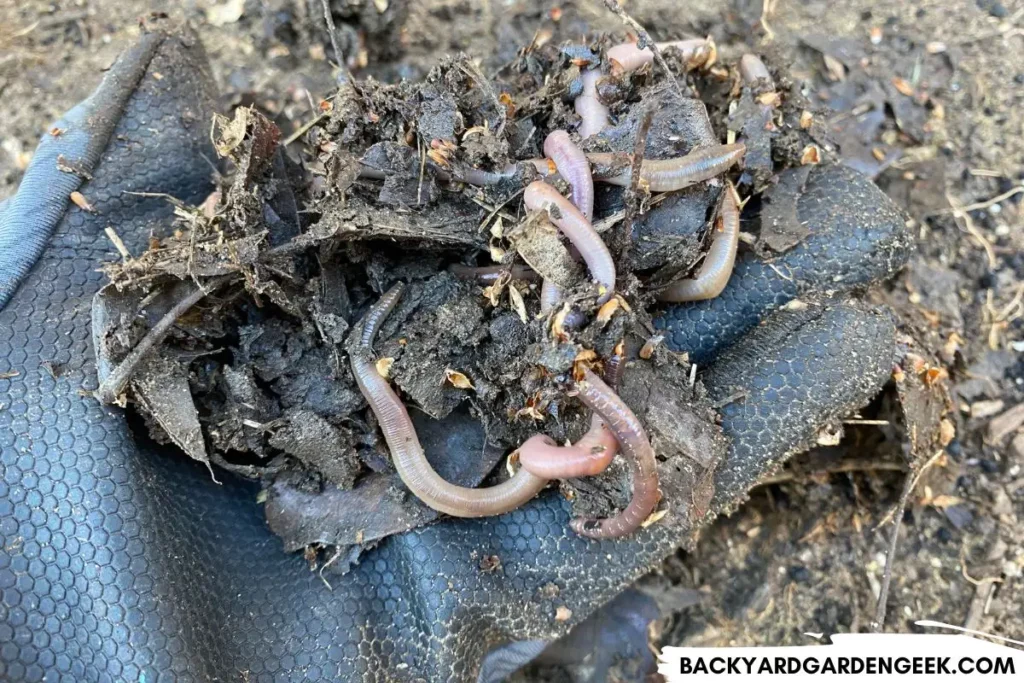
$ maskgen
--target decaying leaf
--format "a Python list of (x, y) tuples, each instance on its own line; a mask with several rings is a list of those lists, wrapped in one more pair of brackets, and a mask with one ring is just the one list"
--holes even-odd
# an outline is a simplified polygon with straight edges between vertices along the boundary
[(445, 373), (445, 380), (447, 381), (457, 388), (464, 389), (475, 389), (469, 378), (464, 374), (456, 370), (450, 368), (446, 368)]
[(898, 77), (893, 77), (891, 82), (898, 92), (908, 97), (913, 97), (915, 93), (913, 86), (909, 82), (902, 78)]
[(641, 524), (641, 528), (647, 528), (656, 523), (666, 516), (669, 511), (667, 507), (666, 508), (652, 512)]
[(215, 144), (215, 149), (220, 157), (226, 157), (237, 148), (244, 138), (248, 124), (250, 109), (246, 107), (238, 107), (234, 113), (234, 118), (229, 121), (226, 117), (217, 115), (215, 119), (220, 129), (220, 138)]
[(801, 164), (806, 165), (811, 165), (820, 163), (821, 159), (821, 155), (820, 150), (817, 146), (812, 144), (805, 147), (802, 152), (801, 159)]
[(606, 325), (610, 321), (614, 314), (620, 307), (620, 297), (613, 297), (599, 308), (596, 318), (597, 323), (602, 327)]
[(517, 287), (514, 284), (509, 287), (509, 294), (511, 305), (523, 323), (528, 321), (526, 305), (523, 298)]
[(90, 213), (95, 213), (95, 209), (82, 193), (75, 191), (70, 193), (69, 197), (72, 202), (81, 209)]

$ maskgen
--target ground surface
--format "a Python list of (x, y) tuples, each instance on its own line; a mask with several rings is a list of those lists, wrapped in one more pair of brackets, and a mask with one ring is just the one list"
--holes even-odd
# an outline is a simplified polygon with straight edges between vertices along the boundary
[[(917, 619), (935, 619), (1019, 638), (1024, 635), (1024, 527), (1024, 415), (1012, 412), (1024, 395), (1024, 328), (1019, 299), (1024, 278), (1024, 238), (1019, 207), (1024, 173), (1024, 124), (1017, 110), (1024, 95), (1024, 41), (1024, 2), (916, 0), (906, 3), (857, 0), (845, 3), (778, 1), (762, 22), (759, 1), (724, 3), (632, 0), (627, 8), (660, 39), (712, 32), (727, 51), (746, 39), (793, 65), (790, 76), (811, 98), (848, 112), (836, 118), (861, 124), (853, 133), (865, 147), (858, 157), (916, 222), (920, 255), (884, 297), (905, 315), (918, 337), (945, 364), (952, 379), (956, 438), (919, 482), (904, 519), (886, 627), (907, 631)], [(694, 553), (674, 556), (645, 583), (686, 604), (692, 596), (678, 589), (697, 589), (705, 596), (698, 606), (681, 609), (659, 626), (658, 636), (668, 644), (795, 644), (807, 641), (801, 633), (865, 630), (872, 618), (890, 526), (878, 528), (898, 497), (904, 474), (886, 470), (826, 473), (832, 454), (825, 447), (777, 483), (759, 488), (741, 511), (711, 528)], [(151, 11), (166, 11), (195, 21), (224, 92), (223, 107), (255, 101), (287, 131), (310, 117), (335, 80), (321, 34), (310, 28), (309, 12), (302, 0), (237, 3), (199, 0), (183, 3), (93, 1), (13, 3), (0, 4), (0, 198), (13, 191), (38, 137), (59, 114), (90, 92), (103, 69), (138, 31), (137, 19)], [(394, 39), (359, 47), (358, 32), (346, 33), (356, 69), (365, 57), (381, 77), (418, 76), (444, 52), (464, 50), (493, 67), (514, 55), (514, 47), (529, 40), (554, 3), (435, 0), (414, 5)], [(844, 448), (894, 450), (887, 425), (849, 424)], [(565, 20), (584, 30), (622, 30), (599, 3), (564, 7)], [(395, 13), (384, 0), (353, 11)], [(985, 205), (955, 216), (950, 206)], [(864, 413), (886, 415), (884, 401)]]

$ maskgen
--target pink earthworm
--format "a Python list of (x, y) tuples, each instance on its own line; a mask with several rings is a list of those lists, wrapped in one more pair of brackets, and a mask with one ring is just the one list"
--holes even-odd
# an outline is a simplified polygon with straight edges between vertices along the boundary
[(553, 187), (541, 181), (534, 181), (524, 190), (524, 203), (527, 209), (534, 211), (547, 211), (552, 222), (569, 240), (576, 248), (587, 265), (592, 276), (604, 291), (600, 292), (599, 303), (603, 303), (610, 299), (614, 291), (616, 276), (615, 264), (607, 247), (590, 222), (569, 200), (564, 197)]
[(726, 189), (717, 221), (720, 225), (716, 230), (712, 243), (703, 263), (695, 277), (675, 281), (657, 295), (660, 301), (673, 302), (684, 302), (711, 299), (717, 296), (723, 291), (729, 280), (735, 263), (740, 229), (740, 214), (734, 190), (730, 184)]
[[(609, 113), (608, 108), (600, 101), (597, 90), (597, 85), (602, 73), (597, 68), (584, 72), (581, 76), (583, 89), (574, 102), (574, 110), (582, 118), (578, 131), (581, 137), (585, 139), (602, 131), (608, 125)], [(626, 72), (631, 72), (653, 61), (654, 54), (649, 48), (639, 49), (635, 43), (627, 42), (611, 47), (607, 53), (608, 60), (613, 60)], [(657, 43), (658, 50), (665, 51), (675, 47), (681, 51), (685, 59), (689, 60), (701, 49), (709, 43), (703, 39), (690, 39), (679, 41)]]
[(401, 400), (384, 377), (380, 375), (371, 359), (373, 342), (380, 326), (394, 308), (403, 291), (403, 285), (398, 284), (386, 293), (370, 310), (364, 319), (357, 345), (350, 354), (351, 368), (359, 388), (377, 418), (390, 450), (395, 467), (401, 479), (413, 494), (431, 508), (456, 517), (477, 517), (495, 515), (513, 510), (531, 499), (547, 485), (548, 481), (521, 468), (511, 479), (492, 487), (477, 489), (458, 486), (444, 480), (429, 464), (407, 410)]
[[(745, 155), (746, 147), (742, 142), (696, 148), (683, 157), (660, 160), (643, 159), (640, 170), (641, 178), (652, 192), (665, 192), (674, 191), (713, 178), (737, 163)], [(630, 165), (622, 163), (627, 156), (614, 153), (595, 153), (587, 156), (595, 168), (595, 179), (607, 183), (627, 187), (631, 186), (632, 174)]]
[(586, 156), (565, 130), (554, 130), (546, 138), (544, 144), (544, 154), (554, 162), (557, 172), (571, 187), (570, 199), (588, 221), (592, 220), (594, 201), (594, 186), (590, 166)]
[[(534, 435), (519, 448), (521, 466), (537, 475), (552, 479), (565, 479), (597, 475), (606, 469), (618, 451), (618, 441), (599, 414), (593, 412), (589, 431), (572, 446), (560, 447), (551, 439), (543, 435)], [(619, 342), (605, 364), (604, 379), (612, 390), (617, 389), (625, 364), (625, 342)]]
[(618, 440), (596, 412), (591, 418), (591, 426), (584, 436), (571, 446), (560, 446), (551, 438), (542, 434), (532, 435), (518, 450), (521, 467), (537, 476), (549, 479), (565, 479), (595, 475), (605, 471), (618, 450)]
[(761, 81), (765, 81), (771, 86), (769, 90), (774, 90), (775, 86), (773, 80), (769, 71), (761, 59), (754, 55), (749, 53), (742, 56), (739, 63), (739, 69), (742, 80), (749, 85), (754, 85)]
[(573, 519), (569, 525), (579, 535), (597, 539), (622, 537), (640, 527), (657, 505), (660, 498), (659, 483), (655, 454), (644, 428), (634, 413), (610, 387), (590, 370), (584, 369), (582, 378), (575, 385), (580, 399), (598, 415), (610, 429), (630, 467), (633, 483), (633, 493), (630, 503), (617, 515), (604, 519)]

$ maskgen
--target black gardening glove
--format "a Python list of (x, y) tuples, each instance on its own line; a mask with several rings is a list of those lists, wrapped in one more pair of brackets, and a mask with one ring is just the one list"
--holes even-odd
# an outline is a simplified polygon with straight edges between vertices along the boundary
[[(508, 515), (476, 520), (450, 519), (387, 539), (368, 552), (348, 574), (322, 579), (266, 529), (254, 486), (219, 472), (220, 486), (202, 466), (172, 448), (153, 445), (136, 419), (98, 402), (89, 306), (102, 281), (97, 264), (121, 257), (105, 230), (110, 226), (130, 253), (141, 254), (151, 233), (168, 229), (173, 207), (159, 192), (196, 205), (212, 190), (209, 133), (213, 97), (202, 50), (190, 33), (148, 32), (106, 75), (98, 91), (45, 135), (17, 195), (0, 206), (0, 619), (0, 680), (18, 680), (61, 675), (74, 680), (278, 680), (283, 676), (319, 680), (492, 680), (532, 657), (674, 551), (713, 517), (676, 514), (623, 540), (596, 542), (577, 537), (568, 527), (569, 505), (553, 490)], [(839, 167), (821, 167), (795, 181), (790, 209), (810, 230), (810, 236), (769, 266), (755, 256), (743, 256), (725, 294), (712, 302), (671, 307), (659, 321), (669, 343), (697, 359), (712, 399), (722, 402), (722, 426), (732, 445), (717, 474), (712, 513), (737, 505), (761, 476), (812, 441), (818, 429), (866, 403), (890, 376), (895, 329), (888, 313), (863, 304), (823, 298), (890, 276), (908, 256), (902, 217), (870, 182)], [(499, 557), (500, 567), (481, 565), (489, 557)], [(795, 298), (803, 303), (769, 314)]]

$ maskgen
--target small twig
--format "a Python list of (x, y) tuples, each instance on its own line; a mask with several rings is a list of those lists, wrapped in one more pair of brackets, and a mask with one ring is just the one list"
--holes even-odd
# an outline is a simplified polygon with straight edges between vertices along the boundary
[(656, 44), (644, 27), (627, 13), (616, 0), (604, 0), (605, 6), (619, 17), (625, 23), (638, 33), (638, 47), (650, 49), (660, 68), (664, 70), (669, 80), (681, 99), (686, 99), (683, 91)]
[(892, 534), (890, 540), (882, 582), (876, 607), (875, 618), (871, 625), (872, 632), (880, 633), (884, 625), (887, 609), (887, 602), (891, 582), (894, 559), (898, 544), (898, 538), (904, 512), (906, 508), (909, 498), (921, 477), (946, 451), (940, 449), (919, 469), (913, 477), (906, 477), (904, 487), (899, 501), (896, 507), (879, 523), (878, 528), (884, 525), (890, 517), (894, 517)]
[(213, 279), (206, 288), (197, 287), (171, 308), (146, 334), (142, 339), (100, 385), (94, 394), (99, 401), (104, 404), (115, 403), (143, 358), (152, 348), (164, 338), (178, 318), (206, 296), (236, 276), (232, 274)]
[(105, 233), (118, 251), (125, 261), (131, 260), (132, 256), (119, 236), (112, 226), (105, 227)]
[(522, 194), (526, 190), (524, 188), (517, 191), (506, 199), (493, 208), (479, 226), (478, 230), (482, 231), (493, 218), (510, 202)]
[(294, 142), (307, 132), (315, 125), (321, 121), (326, 117), (328, 112), (322, 112), (304, 124), (287, 138), (284, 140), (283, 145), (288, 146)]
[(864, 463), (854, 461), (842, 463), (833, 467), (806, 473), (789, 471), (783, 472), (777, 475), (760, 480), (758, 485), (771, 485), (835, 474), (848, 474), (858, 472), (905, 472), (906, 468), (898, 463), (882, 462), (872, 462)]

